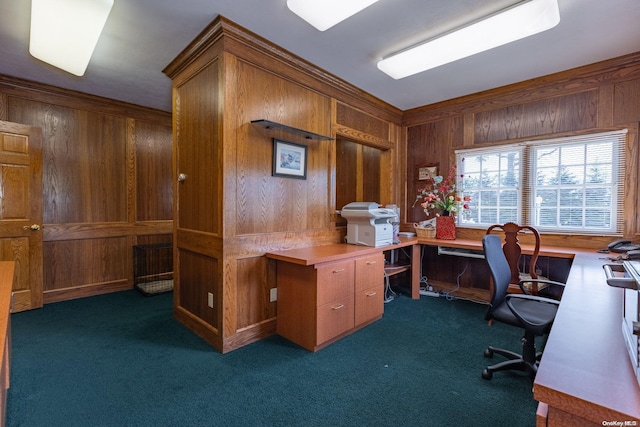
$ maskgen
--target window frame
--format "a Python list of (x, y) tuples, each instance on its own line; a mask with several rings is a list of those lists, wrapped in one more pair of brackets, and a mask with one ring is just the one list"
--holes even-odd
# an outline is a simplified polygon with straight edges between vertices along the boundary
[[(506, 153), (519, 153), (520, 158), (518, 167), (517, 206), (516, 218), (511, 217), (507, 220), (500, 220), (500, 206), (499, 201), (494, 208), (495, 212), (496, 224), (511, 221), (536, 227), (539, 231), (559, 234), (600, 235), (610, 235), (615, 236), (623, 234), (624, 220), (624, 201), (625, 151), (628, 133), (627, 129), (551, 139), (525, 141), (479, 148), (461, 149), (455, 151), (455, 160), (459, 172), (457, 176), (457, 188), (465, 195), (474, 190), (465, 191), (465, 176), (464, 161), (465, 157), (488, 155), (502, 155)], [(536, 215), (536, 189), (541, 188), (536, 184), (537, 168), (535, 160), (535, 151), (540, 148), (557, 146), (561, 148), (567, 148), (571, 146), (599, 143), (604, 141), (613, 142), (612, 153), (612, 172), (611, 182), (607, 184), (611, 191), (612, 204), (611, 215), (611, 227), (607, 229), (598, 228), (590, 229), (584, 224), (580, 227), (561, 227), (536, 225), (539, 221)], [(464, 220), (464, 213), (457, 218), (458, 226), (473, 228), (486, 228), (494, 223), (471, 223)], [(581, 208), (584, 216), (587, 211), (586, 202)], [(482, 207), (475, 205), (474, 209), (481, 209), (478, 213), (478, 220), (482, 212)], [(584, 182), (580, 185), (585, 189), (589, 187), (588, 183)], [(584, 162), (583, 167), (587, 167), (590, 163)], [(501, 184), (495, 187), (499, 191)], [(477, 191), (483, 190), (481, 185)], [(560, 168), (565, 166), (560, 162)], [(498, 172), (502, 170), (498, 167)], [(562, 205), (558, 203), (558, 208)], [(561, 189), (562, 185), (557, 186)]]

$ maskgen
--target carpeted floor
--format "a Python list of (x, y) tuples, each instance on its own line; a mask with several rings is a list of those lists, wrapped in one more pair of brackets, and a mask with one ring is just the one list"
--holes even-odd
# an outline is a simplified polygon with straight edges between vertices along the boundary
[(7, 414), (7, 426), (445, 426), (534, 426), (536, 403), (532, 398), (532, 379), (521, 373), (496, 373), (491, 381), (481, 379), (482, 368), (491, 361), (482, 356), (488, 344), (519, 350), (519, 330), (498, 324), (490, 327), (483, 321), (485, 306), (465, 301), (426, 297), (416, 301), (403, 296), (385, 305), (384, 319), (314, 354), (275, 335), (222, 356), (171, 317), (172, 293), (147, 298), (132, 290), (118, 293), (46, 305), (42, 310), (12, 314), (12, 362)]

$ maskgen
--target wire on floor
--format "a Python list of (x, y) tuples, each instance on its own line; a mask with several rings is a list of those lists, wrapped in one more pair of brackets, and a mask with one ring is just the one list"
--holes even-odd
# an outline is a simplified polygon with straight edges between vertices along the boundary
[(384, 303), (388, 303), (394, 300), (397, 295), (391, 288), (390, 283), (390, 278), (386, 271), (384, 271), (385, 281)]

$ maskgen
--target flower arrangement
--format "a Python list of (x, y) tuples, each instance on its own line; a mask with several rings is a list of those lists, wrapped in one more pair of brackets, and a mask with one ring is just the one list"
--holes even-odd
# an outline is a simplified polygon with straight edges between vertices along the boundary
[(454, 216), (461, 210), (470, 210), (468, 202), (472, 201), (470, 196), (458, 196), (456, 186), (456, 166), (452, 166), (448, 172), (446, 180), (441, 175), (433, 177), (428, 177), (425, 186), (419, 190), (413, 206), (420, 201), (420, 205), (428, 216), (431, 211), (436, 211), (436, 216), (444, 215), (445, 216)]

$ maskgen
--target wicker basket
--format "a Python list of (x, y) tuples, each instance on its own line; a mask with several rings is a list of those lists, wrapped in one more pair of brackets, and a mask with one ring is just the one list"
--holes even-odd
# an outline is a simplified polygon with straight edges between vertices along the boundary
[(435, 228), (431, 227), (422, 227), (416, 226), (415, 229), (417, 236), (417, 237), (428, 238), (435, 238), (436, 232)]

